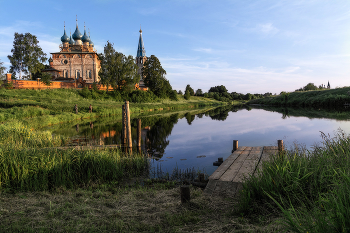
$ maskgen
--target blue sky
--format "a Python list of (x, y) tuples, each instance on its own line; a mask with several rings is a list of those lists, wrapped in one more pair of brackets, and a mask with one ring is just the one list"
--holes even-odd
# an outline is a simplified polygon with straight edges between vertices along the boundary
[(225, 85), (230, 92), (255, 93), (293, 91), (311, 82), (317, 85), (330, 83), (332, 87), (350, 86), (350, 0), (233, 0), (229, 1), (223, 0), (212, 1), (206, 0), (149, 0), (145, 1), (131, 0), (96, 0), (74, 1), (29, 0), (17, 1), (0, 0), (0, 59), (6, 67), (11, 66), (6, 55), (10, 55), (15, 32), (24, 33), (29, 32), (37, 36), (45, 53), (58, 52), (65, 20), (67, 33), (75, 31), (76, 15), (78, 16), (79, 29), (83, 32), (84, 22), (91, 33), (91, 38), (98, 53), (102, 52), (107, 40), (113, 43), (116, 50), (127, 55), (136, 56), (140, 25), (142, 26), (144, 42), (147, 56), (156, 55), (167, 72), (166, 76), (174, 89), (183, 91), (188, 83), (195, 91), (199, 88), (206, 92), (212, 86)]

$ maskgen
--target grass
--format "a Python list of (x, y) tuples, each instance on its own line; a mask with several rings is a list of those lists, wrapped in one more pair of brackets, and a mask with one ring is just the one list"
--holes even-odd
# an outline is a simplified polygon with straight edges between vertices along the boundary
[(248, 104), (259, 104), (277, 106), (307, 107), (328, 107), (326, 108), (343, 107), (345, 103), (350, 103), (350, 87), (344, 87), (342, 88), (328, 89), (324, 90), (296, 92), (286, 93), (282, 92), (280, 95), (276, 96), (259, 99), (255, 99), (248, 102)]
[(281, 222), (285, 225), (284, 229), (289, 232), (350, 232), (350, 204), (349, 197), (350, 173), (349, 169), (350, 163), (350, 139), (343, 131), (339, 131), (337, 135), (333, 138), (323, 135), (323, 147), (314, 147), (314, 150), (310, 151), (296, 147), (295, 149), (282, 154), (271, 157), (271, 161), (264, 163), (260, 172), (261, 176), (252, 177), (244, 183), (244, 187), (241, 193), (238, 212), (244, 216), (259, 216), (273, 212), (277, 207), (284, 216)]

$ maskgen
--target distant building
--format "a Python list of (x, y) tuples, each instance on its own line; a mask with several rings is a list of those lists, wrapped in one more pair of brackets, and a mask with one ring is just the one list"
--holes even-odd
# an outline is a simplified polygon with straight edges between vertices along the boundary
[(330, 84), (328, 80), (328, 83), (327, 88), (330, 89)]
[(47, 69), (46, 72), (50, 72), (53, 76), (54, 80), (61, 81), (67, 81), (80, 80), (85, 83), (91, 83), (100, 81), (98, 74), (100, 67), (100, 61), (98, 60), (98, 56), (90, 37), (87, 35), (85, 25), (84, 28), (84, 35), (81, 34), (78, 27), (78, 23), (77, 21), (75, 33), (69, 37), (67, 36), (66, 31), (64, 26), (64, 33), (61, 39), (60, 52), (52, 53), (52, 58), (49, 59), (51, 70)]
[(140, 33), (137, 52), (136, 58), (135, 60), (138, 67), (138, 73), (140, 76), (139, 88), (142, 89), (147, 89), (147, 87), (145, 85), (142, 74), (142, 69), (147, 59), (142, 36), (142, 31), (140, 27)]

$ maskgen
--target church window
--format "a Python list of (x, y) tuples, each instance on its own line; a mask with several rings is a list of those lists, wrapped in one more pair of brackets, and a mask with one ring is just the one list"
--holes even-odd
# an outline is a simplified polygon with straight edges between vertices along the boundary
[(92, 79), (92, 75), (91, 70), (87, 70), (87, 77), (88, 79)]
[(80, 77), (80, 70), (76, 70), (76, 79), (79, 79)]

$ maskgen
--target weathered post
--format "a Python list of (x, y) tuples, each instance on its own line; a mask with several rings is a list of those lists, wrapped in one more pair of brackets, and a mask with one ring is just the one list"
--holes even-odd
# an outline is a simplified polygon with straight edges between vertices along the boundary
[(141, 153), (141, 119), (138, 119), (137, 122), (137, 148), (139, 153)]
[(233, 140), (233, 148), (232, 153), (238, 149), (238, 140)]
[(199, 182), (204, 182), (204, 173), (200, 173), (199, 176)]
[(129, 101), (125, 101), (126, 120), (127, 122), (127, 133), (128, 147), (129, 153), (132, 154), (132, 142), (131, 129), (130, 118)]
[(126, 134), (127, 136), (126, 129), (126, 116), (125, 105), (122, 105), (122, 139), (121, 137), (122, 148), (125, 149), (126, 147)]
[(189, 185), (184, 185), (180, 186), (181, 199), (181, 203), (185, 203), (190, 201), (190, 189)]
[(283, 142), (283, 140), (278, 140), (278, 152), (280, 153), (284, 151)]
[(219, 163), (222, 163), (223, 161), (223, 157), (219, 157), (218, 160)]

